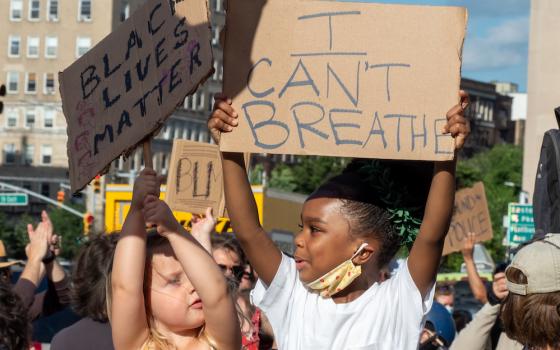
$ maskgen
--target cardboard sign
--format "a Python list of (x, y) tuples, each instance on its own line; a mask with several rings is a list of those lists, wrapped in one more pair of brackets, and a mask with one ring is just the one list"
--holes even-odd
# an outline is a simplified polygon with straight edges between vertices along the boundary
[(447, 111), (458, 103), (461, 57), (467, 17), (465, 8), (391, 5), (326, 1), (279, 0), (228, 1), (224, 63), (224, 92), (233, 99), (233, 105), (239, 115), (239, 126), (231, 133), (222, 135), (220, 147), (223, 151), (363, 157), (397, 159), (442, 160), (452, 159), (454, 143), (451, 137), (442, 133)]
[(223, 184), (221, 156), (218, 146), (204, 143), (200, 143), (186, 140), (174, 140), (167, 183), (166, 201), (172, 210), (202, 214), (211, 206), (215, 217), (224, 217), (225, 205), (225, 200)]
[(73, 192), (80, 190), (97, 175), (107, 169), (111, 162), (122, 154), (126, 156), (145, 138), (159, 128), (165, 120), (184, 99), (186, 95), (195, 91), (199, 84), (205, 81), (212, 70), (211, 33), (208, 20), (207, 2), (203, 0), (149, 0), (113, 32), (61, 73), (59, 78), (63, 109), (68, 127), (68, 152), (71, 187)]
[(472, 232), (477, 235), (477, 241), (484, 241), (492, 239), (493, 235), (492, 225), (483, 183), (478, 181), (472, 188), (467, 188), (457, 191), (455, 197), (454, 211), (449, 230), (445, 242), (443, 253), (445, 255), (461, 250), (468, 233)]

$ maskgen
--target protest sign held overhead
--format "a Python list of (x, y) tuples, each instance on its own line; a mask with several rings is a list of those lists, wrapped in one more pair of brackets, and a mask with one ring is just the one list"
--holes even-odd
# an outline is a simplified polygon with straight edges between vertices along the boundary
[(486, 241), (492, 239), (493, 235), (492, 225), (485, 193), (484, 184), (478, 181), (473, 187), (462, 189), (456, 192), (455, 198), (454, 211), (449, 230), (444, 245), (443, 256), (453, 252), (460, 251), (464, 243), (464, 240), (470, 232), (476, 233), (476, 241)]
[(194, 92), (199, 85), (205, 81), (212, 71), (211, 31), (208, 19), (207, 1), (203, 0), (170, 1), (166, 0), (149, 0), (120, 26), (87, 53), (59, 74), (60, 88), (64, 113), (68, 127), (68, 152), (71, 187), (74, 193), (87, 185), (96, 175), (103, 172), (113, 160), (132, 151), (139, 143), (160, 127), (165, 120), (184, 99), (186, 95)]
[(223, 185), (221, 157), (218, 147), (214, 145), (185, 140), (174, 140), (167, 182), (166, 201), (171, 209), (175, 211), (188, 212), (199, 214), (203, 214), (208, 207), (212, 207), (214, 215), (218, 217), (224, 216), (225, 206), (225, 201)]
[(465, 8), (290, 0), (247, 0), (228, 2), (224, 63), (224, 93), (233, 99), (233, 104), (239, 115), (239, 126), (233, 132), (222, 135), (220, 147), (224, 151), (236, 151), (422, 160), (447, 160), (453, 158), (453, 138), (441, 133), (446, 121), (446, 112), (458, 102), (462, 47), (465, 33), (467, 16)]

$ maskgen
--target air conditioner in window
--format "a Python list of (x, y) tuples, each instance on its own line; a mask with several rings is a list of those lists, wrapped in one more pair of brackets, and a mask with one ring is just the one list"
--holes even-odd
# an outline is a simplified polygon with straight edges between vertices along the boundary
[(91, 20), (91, 16), (87, 15), (80, 15), (80, 21), (89, 21)]
[(55, 90), (54, 87), (47, 87), (46, 90), (46, 94), (50, 95), (54, 95), (55, 94)]

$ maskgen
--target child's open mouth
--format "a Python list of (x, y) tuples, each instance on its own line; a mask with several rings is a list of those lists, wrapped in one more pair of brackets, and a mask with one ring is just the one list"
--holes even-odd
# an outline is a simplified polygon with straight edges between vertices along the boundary
[(296, 264), (296, 268), (299, 272), (301, 270), (309, 264), (308, 262), (300, 258), (296, 257), (294, 259)]

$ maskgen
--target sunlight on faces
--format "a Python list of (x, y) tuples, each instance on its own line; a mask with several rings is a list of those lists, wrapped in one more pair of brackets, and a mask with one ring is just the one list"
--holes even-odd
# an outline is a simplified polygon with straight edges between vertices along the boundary
[(177, 332), (199, 328), (204, 325), (204, 315), (200, 303), (197, 303), (200, 299), (194, 288), (181, 267), (170, 246), (155, 248), (153, 257), (151, 261), (151, 269), (150, 288), (148, 295), (151, 312), (159, 328), (159, 326), (173, 332)]
[(299, 272), (299, 277), (302, 282), (309, 283), (319, 278), (352, 256), (364, 240), (352, 236), (350, 223), (341, 211), (342, 202), (338, 199), (326, 198), (315, 198), (305, 202), (302, 211), (302, 223), (303, 227), (294, 239), (296, 249), (294, 254)]

